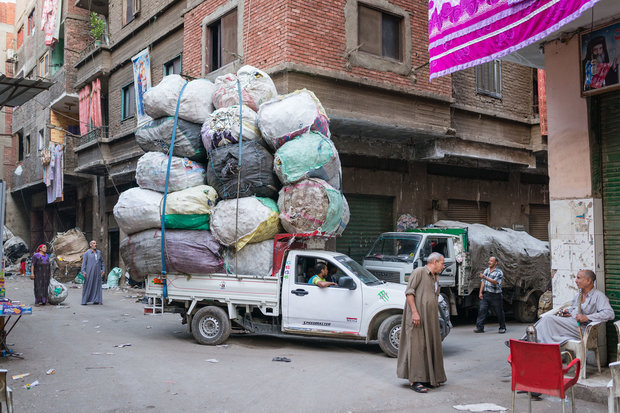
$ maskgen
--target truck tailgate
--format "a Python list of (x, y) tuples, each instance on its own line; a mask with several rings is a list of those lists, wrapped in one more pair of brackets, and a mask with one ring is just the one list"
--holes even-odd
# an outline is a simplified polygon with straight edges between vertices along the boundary
[[(190, 276), (179, 274), (167, 274), (167, 286), (168, 300), (201, 300), (205, 299), (238, 304), (252, 304), (277, 307), (279, 303), (279, 277), (268, 276), (264, 277), (258, 276), (239, 276), (224, 274), (194, 275)], [(146, 296), (161, 297), (163, 290), (160, 275), (149, 275), (146, 280)]]

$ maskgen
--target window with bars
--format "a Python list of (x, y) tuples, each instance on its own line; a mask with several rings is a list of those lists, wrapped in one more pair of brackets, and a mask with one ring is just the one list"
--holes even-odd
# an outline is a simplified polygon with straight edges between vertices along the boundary
[(403, 18), (359, 3), (358, 8), (358, 45), (360, 51), (383, 57), (401, 61), (403, 60), (403, 53), (402, 49), (403, 41), (403, 33), (402, 26)]
[(502, 96), (501, 61), (497, 60), (496, 60), (476, 66), (476, 93), (490, 96), (501, 100)]
[(238, 38), (237, 9), (235, 9), (222, 16), (221, 18), (210, 23), (206, 27), (207, 45), (206, 54), (206, 73), (214, 71), (238, 59)]
[(135, 116), (135, 93), (134, 84), (133, 82), (122, 88), (121, 95), (121, 121), (131, 117)]

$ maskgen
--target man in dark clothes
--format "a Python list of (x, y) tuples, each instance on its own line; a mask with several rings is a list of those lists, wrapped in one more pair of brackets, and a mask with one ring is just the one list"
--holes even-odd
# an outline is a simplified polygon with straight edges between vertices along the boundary
[(93, 240), (89, 243), (90, 249), (84, 253), (81, 271), (85, 278), (82, 296), (82, 305), (86, 305), (89, 301), (95, 304), (102, 304), (102, 278), (105, 272), (105, 264), (100, 250), (96, 249), (96, 241)]

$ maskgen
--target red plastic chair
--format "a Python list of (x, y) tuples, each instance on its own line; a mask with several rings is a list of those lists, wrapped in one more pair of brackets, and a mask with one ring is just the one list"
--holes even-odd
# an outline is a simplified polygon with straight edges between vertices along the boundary
[[(515, 395), (517, 390), (528, 391), (529, 401), (529, 412), (531, 413), (531, 392), (541, 393), (558, 397), (562, 399), (562, 412), (565, 413), (565, 393), (567, 389), (571, 388), (571, 396), (572, 412), (575, 413), (575, 406), (573, 386), (578, 381), (580, 370), (580, 359), (575, 359), (567, 366), (563, 368), (561, 357), (560, 345), (535, 343), (511, 339), (510, 344), (511, 353), (507, 359), (512, 367), (512, 411), (515, 412)], [(573, 366), (577, 367), (573, 377), (564, 377)]]

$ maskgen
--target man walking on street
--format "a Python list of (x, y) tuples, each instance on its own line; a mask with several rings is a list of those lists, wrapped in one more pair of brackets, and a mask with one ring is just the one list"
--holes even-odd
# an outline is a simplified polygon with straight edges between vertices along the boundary
[(503, 310), (503, 301), (501, 285), (503, 278), (503, 272), (497, 267), (498, 262), (496, 257), (490, 257), (488, 263), (488, 267), (484, 272), (480, 274), (481, 282), (479, 297), (480, 301), (479, 306), (479, 312), (476, 323), (475, 333), (484, 333), (484, 325), (488, 312), (489, 306), (493, 307), (499, 322), (499, 333), (502, 334), (506, 332), (505, 318)]
[(83, 256), (83, 260), (81, 270), (85, 277), (82, 294), (82, 305), (86, 305), (89, 301), (95, 304), (102, 304), (102, 276), (103, 278), (105, 269), (104, 262), (101, 251), (96, 248), (97, 244), (93, 239), (89, 244), (90, 249), (85, 252)]

